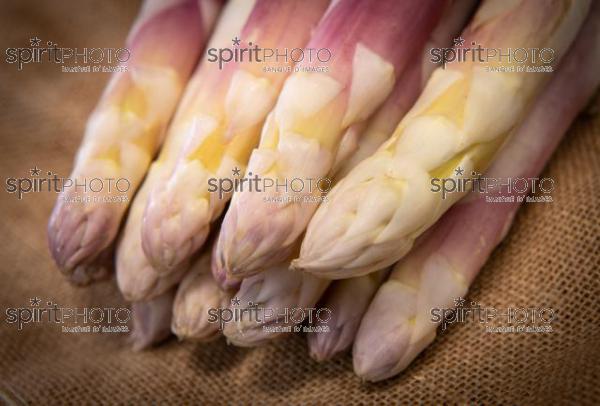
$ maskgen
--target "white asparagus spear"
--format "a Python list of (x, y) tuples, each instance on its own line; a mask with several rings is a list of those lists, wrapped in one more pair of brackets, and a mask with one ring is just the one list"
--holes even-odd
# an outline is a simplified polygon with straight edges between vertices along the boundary
[(319, 307), (328, 308), (332, 317), (320, 323), (317, 318), (313, 324), (316, 330), (307, 334), (310, 356), (317, 361), (322, 361), (330, 359), (337, 355), (346, 351), (351, 347), (363, 316), (376, 292), (387, 276), (389, 270), (382, 270), (368, 275), (336, 281), (331, 284), (325, 294), (325, 298)]
[(130, 340), (134, 350), (138, 351), (146, 349), (163, 341), (170, 336), (171, 312), (174, 296), (174, 290), (171, 290), (149, 301), (132, 302), (133, 327)]
[(188, 339), (200, 341), (209, 341), (220, 336), (220, 324), (209, 320), (209, 309), (224, 309), (228, 307), (233, 292), (222, 290), (217, 283), (210, 272), (211, 250), (206, 250), (191, 268), (179, 286), (177, 292), (173, 306), (173, 317), (171, 331), (181, 339)]
[[(126, 300), (133, 301), (149, 300), (163, 293), (180, 281), (187, 269), (187, 264), (181, 264), (178, 271), (163, 277), (151, 266), (142, 249), (141, 233), (143, 213), (151, 187), (167, 174), (168, 169), (173, 167), (177, 156), (178, 149), (185, 139), (186, 132), (178, 127), (187, 125), (193, 122), (193, 116), (177, 115), (172, 125), (158, 159), (153, 162), (141, 188), (135, 197), (127, 217), (125, 227), (117, 243), (116, 256), (116, 275), (119, 288)], [(183, 99), (182, 106), (186, 105), (193, 97), (192, 93), (187, 92)], [(195, 75), (191, 83), (202, 79)]]
[[(363, 319), (354, 346), (354, 369), (359, 376), (367, 380), (376, 381), (391, 377), (406, 368), (418, 354), (434, 340), (437, 326), (431, 319), (431, 308), (453, 308), (455, 299), (465, 296), (470, 285), (495, 248), (507, 234), (520, 204), (516, 198), (513, 203), (488, 203), (482, 195), (475, 193), (457, 204), (442, 217), (411, 253), (398, 263), (389, 279), (380, 289)], [(536, 177), (541, 171), (570, 125), (600, 85), (600, 3), (596, 3), (573, 47), (564, 59), (556, 75), (537, 101), (531, 113), (491, 167), (487, 176), (504, 179)], [(505, 190), (495, 196), (523, 196), (528, 192), (508, 194)]]
[[(285, 262), (280, 266), (273, 266), (253, 276), (244, 279), (239, 290), (232, 300), (240, 303), (231, 305), (231, 310), (240, 312), (242, 318), (226, 324), (223, 332), (229, 341), (235, 345), (247, 347), (262, 345), (277, 337), (284, 335), (286, 331), (301, 322), (307, 315), (307, 309), (312, 308), (329, 284), (328, 280), (320, 279), (308, 274), (288, 269), (289, 262)], [(256, 312), (249, 311), (253, 305), (258, 305)], [(269, 330), (270, 327), (282, 330)]]
[(173, 0), (169, 1), (149, 0), (144, 5), (127, 39), (126, 46), (130, 52), (126, 71), (114, 74), (106, 88), (99, 103), (89, 119), (81, 146), (77, 155), (74, 168), (70, 176), (75, 186), (65, 189), (59, 196), (48, 225), (48, 236), (50, 249), (59, 269), (75, 283), (85, 284), (108, 275), (107, 269), (94, 262), (109, 251), (129, 202), (142, 180), (154, 155), (161, 144), (165, 129), (191, 72), (201, 52), (219, 11), (221, 2), (216, 0)]
[[(432, 190), (432, 178), (464, 179), (473, 171), (482, 172), (528, 111), (531, 103), (551, 74), (519, 71), (520, 64), (505, 57), (500, 61), (486, 63), (470, 60), (451, 63), (435, 71), (419, 100), (398, 127), (391, 138), (373, 155), (354, 168), (329, 194), (312, 219), (303, 242), (300, 257), (291, 264), (322, 277), (336, 279), (362, 275), (391, 265), (407, 253), (418, 236), (429, 227), (465, 193), (455, 193), (445, 198)], [(460, 51), (474, 43), (487, 49), (496, 48), (506, 55), (508, 49), (552, 48), (554, 53), (544, 53), (546, 62), (553, 55), (551, 66), (555, 66), (574, 38), (590, 7), (587, 1), (559, 1), (552, 3), (542, 0), (514, 1), (486, 0), (463, 35), (465, 41)], [(487, 71), (486, 66), (495, 69), (515, 69), (515, 72)], [(539, 56), (533, 66), (542, 64)]]

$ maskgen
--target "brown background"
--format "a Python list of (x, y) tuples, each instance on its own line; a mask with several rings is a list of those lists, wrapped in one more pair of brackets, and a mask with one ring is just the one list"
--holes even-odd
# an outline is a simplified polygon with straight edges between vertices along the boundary
[[(71, 307), (124, 305), (113, 280), (85, 289), (69, 286), (54, 266), (47, 251), (45, 226), (56, 196), (51, 193), (28, 194), (21, 201), (4, 191), (5, 177), (28, 177), (33, 166), (67, 176), (86, 121), (109, 75), (100, 73), (61, 73), (60, 66), (48, 63), (26, 65), (21, 72), (3, 60), (0, 64), (0, 174), (2, 178), (0, 236), (0, 399), (9, 402), (79, 403), (104, 402), (110, 403), (199, 401), (210, 404), (228, 401), (306, 403), (428, 402), (539, 404), (546, 403), (600, 403), (600, 279), (600, 122), (598, 101), (576, 122), (544, 173), (557, 181), (553, 204), (530, 204), (522, 209), (506, 241), (497, 249), (470, 292), (469, 299), (501, 309), (509, 306), (552, 307), (559, 313), (552, 334), (487, 334), (475, 323), (452, 326), (403, 374), (380, 384), (365, 384), (353, 375), (350, 355), (320, 365), (308, 358), (304, 337), (296, 336), (264, 348), (249, 350), (227, 346), (223, 340), (206, 345), (171, 341), (152, 351), (132, 353), (123, 334), (64, 334), (52, 323), (31, 325), (20, 331), (4, 321), (6, 307), (29, 307), (29, 298), (37, 297)], [(6, 0), (0, 7), (0, 49), (29, 46), (30, 36), (68, 47), (120, 47), (137, 10), (138, 2), (98, 1), (45, 2)]]

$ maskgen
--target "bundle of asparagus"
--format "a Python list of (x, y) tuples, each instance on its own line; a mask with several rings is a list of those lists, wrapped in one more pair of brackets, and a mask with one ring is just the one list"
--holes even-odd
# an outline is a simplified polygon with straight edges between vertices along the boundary
[[(106, 269), (100, 261), (105, 258), (117, 233), (120, 222), (155, 153), (161, 144), (164, 131), (219, 12), (222, 3), (217, 0), (176, 0), (168, 2), (149, 0), (144, 5), (125, 43), (130, 53), (127, 70), (113, 75), (98, 105), (88, 121), (84, 138), (76, 159), (75, 166), (70, 177), (76, 186), (60, 193), (48, 225), (48, 236), (51, 252), (60, 270), (75, 283), (83, 285), (107, 275)], [(93, 178), (102, 180), (102, 185), (92, 184)], [(119, 189), (115, 184), (122, 179)], [(125, 198), (114, 200), (122, 194)]]
[[(204, 60), (193, 76), (166, 134), (164, 145), (136, 195), (117, 247), (117, 281), (125, 298), (133, 302), (133, 344), (139, 350), (168, 337), (169, 329), (180, 338), (207, 342), (223, 333), (231, 343), (243, 346), (261, 345), (307, 321), (319, 330), (308, 334), (309, 355), (318, 360), (327, 360), (353, 346), (355, 373), (366, 380), (381, 380), (399, 373), (434, 339), (436, 324), (429, 321), (430, 308), (451, 308), (455, 298), (464, 296), (476, 275), (509, 228), (519, 204), (492, 205), (475, 193), (462, 200), (465, 190), (442, 196), (429, 188), (433, 178), (460, 180), (489, 168), (492, 177), (532, 177), (539, 173), (570, 123), (599, 84), (600, 46), (600, 4), (596, 3), (570, 52), (566, 52), (588, 13), (589, 1), (545, 0), (513, 1), (485, 0), (453, 49), (447, 45), (464, 26), (476, 1), (417, 2), (338, 0), (327, 6), (327, 1), (230, 0), (221, 16)], [(134, 193), (162, 140), (165, 127), (220, 6), (216, 1), (175, 0), (163, 4), (148, 1), (127, 42), (133, 51), (129, 74), (116, 74), (92, 117), (74, 171), (74, 178), (104, 175), (128, 177)], [(126, 205), (75, 205), (58, 202), (49, 225), (50, 246), (59, 266), (80, 284), (98, 278), (104, 270), (97, 263), (107, 255)], [(208, 179), (239, 180), (248, 165), (248, 176), (275, 180), (333, 178), (334, 188), (319, 207), (321, 191), (286, 190), (297, 198), (278, 200), (282, 192), (236, 190), (216, 238), (198, 254), (232, 193), (210, 194)], [(552, 49), (551, 68), (566, 54), (556, 74), (522, 72), (513, 49)], [(263, 59), (243, 59), (256, 50), (327, 50), (331, 55), (323, 72), (320, 59), (298, 61), (278, 56), (269, 67)], [(444, 65), (433, 72), (432, 49), (443, 49)], [(466, 56), (476, 47), (487, 50), (488, 61)], [(214, 319), (214, 309), (229, 310), (233, 320)], [(548, 62), (538, 58), (527, 62), (536, 68)], [(325, 320), (316, 316), (324, 306), (330, 316)], [(177, 47), (162, 42), (163, 38), (177, 39)], [(162, 35), (149, 52), (149, 39)]]
[[(266, 106), (246, 105), (245, 99), (235, 101), (246, 92), (251, 91), (246, 96), (266, 98), (268, 102), (285, 77), (283, 73), (270, 79), (260, 70), (260, 66), (248, 62), (227, 68), (223, 71), (217, 66), (204, 61), (191, 80), (167, 136), (167, 140), (159, 158), (152, 166), (141, 190), (136, 196), (117, 250), (117, 278), (121, 291), (126, 298), (135, 302), (152, 300), (178, 283), (188, 273), (179, 290), (174, 305), (173, 332), (183, 338), (209, 339), (217, 325), (207, 325), (204, 313), (197, 313), (194, 304), (209, 297), (225, 299), (226, 294), (215, 290), (216, 286), (206, 275), (197, 275), (204, 263), (201, 258), (188, 272), (190, 252), (185, 252), (181, 259), (167, 267), (151, 264), (142, 249), (142, 226), (145, 210), (153, 193), (158, 194), (177, 170), (184, 166), (181, 159), (181, 153), (195, 143), (201, 143), (208, 134), (204, 125), (208, 120), (227, 114), (219, 119), (225, 127), (220, 129), (227, 135), (222, 141), (224, 148), (228, 148), (223, 158), (226, 162), (229, 155), (240, 160), (238, 166), (243, 167), (244, 163), (243, 155), (238, 156), (246, 143), (253, 147), (252, 138), (262, 122), (261, 117)], [(233, 38), (247, 34), (249, 43), (260, 43), (264, 46), (283, 44), (294, 47), (304, 45), (310, 30), (325, 9), (325, 1), (314, 2), (298, 13), (299, 2), (234, 1), (229, 1), (208, 48), (215, 49), (225, 46)], [(198, 157), (189, 157), (192, 162), (203, 154), (213, 159), (214, 145), (209, 143), (199, 147)], [(220, 100), (213, 95), (216, 88), (224, 98)], [(293, 28), (292, 33), (281, 33), (286, 26)], [(163, 301), (161, 306), (171, 308), (171, 303)], [(218, 141), (219, 133), (209, 134)], [(278, 61), (277, 66), (286, 65)], [(250, 124), (249, 119), (257, 121)]]
[(259, 147), (252, 154), (248, 168), (255, 176), (272, 179), (274, 184), (286, 184), (297, 178), (307, 185), (310, 179), (316, 183), (313, 187), (286, 186), (284, 191), (273, 189), (260, 191), (246, 189), (235, 193), (225, 217), (218, 242), (216, 257), (217, 264), (235, 277), (251, 275), (266, 266), (280, 263), (288, 257), (314, 211), (323, 187), (316, 184), (331, 172), (341, 141), (346, 133), (352, 138), (352, 126), (360, 126), (390, 94), (398, 77), (403, 73), (422, 48), (439, 17), (441, 8), (437, 2), (381, 0), (375, 1), (341, 0), (334, 3), (317, 28), (307, 47), (332, 50), (327, 72), (315, 72), (313, 68), (319, 63), (299, 63), (299, 70), (287, 80), (274, 110), (265, 124)]
[[(198, 74), (202, 79), (196, 82), (193, 105), (189, 107), (195, 118), (194, 128), (187, 134), (185, 143), (178, 153), (177, 162), (166, 178), (152, 187), (143, 218), (142, 245), (145, 253), (154, 268), (164, 274), (173, 272), (203, 245), (208, 234), (210, 223), (220, 215), (231, 193), (210, 194), (207, 184), (210, 178), (234, 180), (244, 169), (251, 151), (257, 143), (264, 119), (274, 105), (289, 68), (294, 64), (291, 55), (273, 60), (271, 68), (278, 72), (272, 73), (257, 61), (265, 56), (240, 57), (224, 65), (207, 61), (203, 63)], [(280, 48), (295, 49), (303, 47), (308, 40), (310, 31), (325, 11), (327, 0), (317, 0), (309, 2), (280, 0), (276, 1), (258, 0), (254, 2), (243, 1), (233, 2), (228, 6), (232, 13), (246, 13), (243, 17), (238, 15), (232, 24), (240, 24), (237, 30), (225, 29), (227, 36), (216, 35), (212, 40), (211, 49), (222, 49), (230, 45), (253, 49), (258, 48), (276, 50)]]
[[(353, 168), (356, 164), (376, 151), (413, 103), (432, 69), (430, 63), (423, 63), (422, 58), (415, 58), (399, 78), (391, 94), (364, 129), (354, 128), (351, 135), (356, 139), (345, 138), (337, 153), (335, 166), (339, 167), (337, 179), (341, 178)], [(235, 307), (241, 311), (247, 310), (254, 304), (260, 303), (264, 306), (274, 310), (275, 315), (285, 313), (285, 309), (304, 309), (304, 316), (308, 315), (308, 308), (314, 307), (330, 282), (311, 275), (288, 270), (289, 258), (288, 261), (276, 266), (267, 267), (256, 275), (244, 279), (238, 293), (234, 296), (240, 298), (240, 304)], [(329, 323), (331, 333), (318, 333), (318, 341), (311, 341), (316, 358), (326, 358), (335, 354), (324, 355), (326, 350), (340, 352), (349, 348), (352, 343), (360, 319), (377, 287), (383, 281), (384, 271), (377, 277), (358, 278), (350, 282), (331, 287), (329, 294), (333, 300), (333, 315)], [(281, 331), (265, 331), (264, 327), (277, 324), (288, 328), (301, 322), (305, 318), (296, 316), (293, 320), (283, 321), (274, 317), (259, 321), (250, 318), (228, 325), (224, 332), (228, 339), (235, 344), (249, 346), (259, 345), (281, 335)], [(449, 45), (453, 35), (462, 29), (473, 7), (473, 2), (462, 2), (449, 5), (448, 9), (444, 11), (444, 18), (431, 34), (429, 44)], [(213, 272), (225, 287), (232, 287), (234, 278), (228, 277), (223, 268), (213, 262)], [(358, 300), (352, 295), (358, 291), (365, 293), (363, 300)], [(347, 334), (342, 335), (338, 334), (343, 325)], [(339, 313), (346, 305), (351, 311)], [(218, 261), (219, 257), (216, 253), (212, 261)]]
[[(436, 70), (416, 104), (386, 143), (373, 155), (359, 164), (329, 193), (327, 202), (321, 205), (312, 219), (303, 242), (300, 256), (292, 265), (318, 276), (337, 279), (361, 275), (392, 265), (409, 251), (415, 239), (429, 227), (465, 193), (456, 192), (445, 198), (431, 190), (431, 178), (465, 179), (475, 172), (482, 173), (525, 115), (531, 102), (540, 91), (549, 75), (529, 73), (518, 69), (516, 58), (505, 58), (484, 64), (478, 60), (456, 61)], [(585, 17), (589, 1), (564, 2), (551, 6), (544, 0), (518, 2), (485, 1), (462, 36), (464, 45), (482, 44), (489, 49), (498, 49), (506, 54), (506, 49), (534, 49), (552, 48), (554, 52), (553, 68), (566, 51)], [(534, 63), (541, 64), (539, 57)]]
[[(378, 381), (399, 373), (435, 338), (437, 324), (430, 320), (432, 308), (452, 309), (456, 299), (464, 297), (471, 283), (494, 249), (506, 235), (520, 205), (519, 198), (512, 203), (487, 204), (484, 195), (475, 195), (463, 200), (447, 212), (412, 252), (396, 265), (389, 279), (377, 293), (361, 323), (354, 347), (354, 369), (357, 374), (367, 380)], [(600, 68), (600, 4), (596, 4), (587, 22), (554, 78), (536, 103), (533, 110), (489, 170), (489, 177), (530, 179), (538, 175), (572, 122), (599, 86), (600, 79), (597, 73)], [(524, 196), (528, 191), (519, 193), (513, 189), (512, 194)], [(508, 196), (507, 191), (497, 191), (498, 195)]]
[[(240, 80), (252, 78), (249, 72), (259, 68), (248, 62), (228, 69), (226, 74), (214, 64), (204, 61), (191, 79), (179, 108), (167, 134), (166, 141), (159, 158), (152, 165), (143, 186), (136, 196), (129, 214), (125, 228), (117, 249), (117, 277), (121, 291), (129, 301), (147, 300), (162, 293), (180, 281), (189, 265), (189, 252), (168, 267), (168, 272), (164, 272), (165, 268), (150, 261), (153, 257), (147, 258), (143, 250), (142, 238), (144, 210), (151, 200), (152, 194), (170, 193), (164, 186), (187, 165), (201, 164), (192, 156), (188, 159), (183, 153), (208, 136), (206, 123), (227, 110), (226, 99), (244, 95), (234, 93), (249, 90)], [(232, 38), (237, 38), (241, 32), (251, 32), (255, 40), (265, 41), (265, 45), (285, 40), (292, 45), (301, 45), (323, 7), (318, 1), (299, 15), (294, 13), (298, 2), (282, 2), (270, 3), (269, 12), (265, 14), (265, 8), (269, 5), (264, 0), (256, 3), (243, 0), (231, 0), (222, 15), (208, 47), (212, 49), (227, 45)], [(241, 128), (239, 141), (223, 139), (223, 147), (229, 145), (229, 152), (235, 154), (239, 152), (239, 147), (248, 141), (247, 137), (259, 123), (250, 130)], [(254, 81), (262, 86), (249, 87), (254, 97), (270, 97), (269, 79), (256, 77)], [(169, 210), (176, 211), (187, 201), (174, 190), (171, 199), (181, 202), (179, 206), (170, 206)], [(198, 154), (211, 156), (214, 146), (209, 142), (197, 150)], [(280, 37), (281, 27), (292, 22), (296, 32)], [(191, 189), (191, 184), (181, 185), (197, 193), (207, 188), (198, 184), (203, 178), (194, 183), (198, 189)], [(260, 110), (254, 110), (256, 106), (248, 105), (243, 108), (254, 113), (245, 113), (245, 115), (261, 114)], [(173, 225), (184, 227), (190, 225), (187, 216), (184, 221)], [(174, 238), (184, 237), (176, 228), (173, 232)], [(222, 99), (215, 98), (214, 89), (218, 89)], [(194, 173), (185, 172), (190, 176), (197, 176), (206, 172)], [(190, 233), (185, 235), (194, 236), (194, 230), (187, 228)], [(165, 218), (165, 224), (174, 224), (169, 219)], [(201, 194), (201, 199), (208, 198), (207, 193)], [(226, 153), (222, 159), (230, 163)], [(211, 137), (219, 137), (219, 133), (213, 133)], [(224, 202), (212, 202), (221, 206)]]
[[(459, 1), (448, 4), (448, 9), (443, 12), (442, 19), (431, 35), (426, 47), (423, 64), (414, 63), (406, 74), (401, 77), (392, 94), (371, 121), (356, 150), (345, 162), (336, 175), (340, 180), (360, 162), (372, 154), (384, 142), (417, 97), (424, 83), (433, 71), (435, 65), (431, 64), (427, 58), (429, 49), (446, 47), (451, 44), (451, 39), (463, 29), (477, 2)], [(327, 360), (349, 349), (352, 345), (361, 320), (374, 294), (387, 277), (388, 269), (371, 274), (334, 282), (328, 289), (322, 301), (322, 306), (331, 310), (331, 317), (326, 323), (313, 323), (321, 329), (315, 329), (308, 337), (310, 356), (319, 361)]]

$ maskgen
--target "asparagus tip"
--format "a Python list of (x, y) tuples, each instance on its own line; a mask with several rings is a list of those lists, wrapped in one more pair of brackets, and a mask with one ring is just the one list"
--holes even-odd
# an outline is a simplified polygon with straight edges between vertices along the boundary
[(211, 271), (214, 278), (217, 283), (222, 290), (235, 290), (239, 289), (241, 283), (241, 279), (234, 276), (228, 273), (223, 261), (221, 257), (216, 255), (216, 249), (214, 249), (213, 254), (211, 258)]
[(110, 220), (110, 213), (104, 208), (98, 207), (86, 212), (84, 205), (68, 204), (63, 199), (58, 202), (54, 209), (48, 224), (48, 243), (51, 254), (62, 273), (68, 276), (74, 284), (83, 285), (105, 278), (108, 273), (102, 266), (91, 265), (103, 252), (111, 238), (109, 231), (111, 227)]

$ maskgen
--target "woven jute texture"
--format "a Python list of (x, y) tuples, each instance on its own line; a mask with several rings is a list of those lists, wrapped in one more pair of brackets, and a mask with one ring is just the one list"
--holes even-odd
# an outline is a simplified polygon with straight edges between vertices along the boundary
[[(477, 322), (451, 325), (402, 375), (378, 384), (363, 383), (353, 374), (350, 354), (321, 365), (309, 359), (304, 336), (291, 336), (263, 348), (249, 350), (232, 347), (221, 340), (208, 344), (180, 343), (172, 339), (156, 349), (140, 353), (131, 352), (125, 334), (65, 334), (53, 323), (32, 323), (21, 330), (6, 322), (5, 308), (30, 306), (29, 298), (37, 297), (71, 307), (124, 306), (113, 280), (85, 288), (74, 288), (63, 279), (50, 259), (46, 245), (46, 223), (56, 197), (54, 193), (27, 194), (22, 200), (0, 190), (0, 304), (2, 308), (0, 327), (0, 400), (9, 403), (127, 403), (142, 402), (181, 403), (300, 403), (365, 404), (369, 403), (598, 404), (600, 400), (600, 105), (597, 100), (578, 118), (543, 173), (556, 181), (552, 204), (525, 204), (507, 238), (494, 253), (470, 290), (468, 299), (500, 309), (510, 307), (551, 307), (558, 313), (552, 334), (489, 334)], [(65, 176), (69, 173), (85, 122), (109, 76), (101, 73), (60, 73), (60, 66), (50, 63), (29, 64), (22, 70), (2, 62), (0, 70), (0, 177), (28, 177), (33, 166)], [(31, 36), (69, 47), (120, 47), (139, 6), (138, 2), (27, 2), (3, 1), (0, 14), (0, 48), (28, 47)]]

